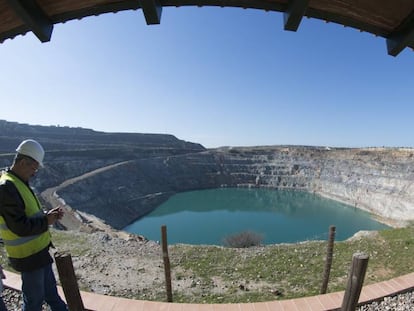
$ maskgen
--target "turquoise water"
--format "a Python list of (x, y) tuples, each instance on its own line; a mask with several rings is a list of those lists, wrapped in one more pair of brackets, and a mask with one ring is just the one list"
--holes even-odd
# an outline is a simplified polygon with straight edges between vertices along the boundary
[(330, 225), (336, 226), (336, 241), (344, 240), (361, 230), (380, 230), (388, 227), (372, 219), (368, 213), (345, 204), (309, 193), (300, 191), (235, 188), (223, 188), (217, 189), (194, 191), (176, 194), (148, 215), (123, 229), (129, 232), (143, 235), (152, 240), (161, 240), (161, 226), (166, 224), (169, 244), (183, 243), (190, 244), (207, 244), (222, 245), (223, 237), (248, 230), (262, 235), (264, 244), (288, 243), (309, 240), (327, 240)]

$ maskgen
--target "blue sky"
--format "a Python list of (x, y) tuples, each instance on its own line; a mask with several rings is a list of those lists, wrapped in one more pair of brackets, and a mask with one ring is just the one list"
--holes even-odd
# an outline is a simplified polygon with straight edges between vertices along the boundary
[(271, 145), (287, 144), (350, 147), (394, 146), (414, 147), (414, 52), (407, 48), (397, 57), (388, 56), (383, 38), (339, 25), (314, 19), (304, 19), (297, 32), (283, 31), (283, 13), (249, 9), (206, 7), (165, 7), (163, 11), (160, 25), (147, 26), (141, 10), (106, 14), (55, 25), (50, 43), (42, 43), (31, 33), (0, 43), (0, 119), (32, 124), (81, 127), (110, 132), (168, 133), (184, 140), (201, 143), (204, 147)]

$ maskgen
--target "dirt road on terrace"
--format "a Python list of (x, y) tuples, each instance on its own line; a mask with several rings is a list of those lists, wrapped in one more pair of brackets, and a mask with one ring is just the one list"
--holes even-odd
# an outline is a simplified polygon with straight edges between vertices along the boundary
[(80, 229), (82, 226), (85, 231), (91, 225), (95, 228), (99, 228), (105, 231), (112, 231), (110, 227), (103, 224), (101, 220), (92, 215), (78, 211), (72, 208), (62, 199), (58, 196), (58, 191), (77, 182), (103, 172), (128, 163), (131, 161), (124, 161), (100, 168), (76, 177), (66, 180), (58, 186), (46, 189), (40, 195), (47, 208), (50, 209), (57, 206), (62, 206), (65, 210), (65, 215), (59, 223), (63, 226), (60, 228), (71, 229)]

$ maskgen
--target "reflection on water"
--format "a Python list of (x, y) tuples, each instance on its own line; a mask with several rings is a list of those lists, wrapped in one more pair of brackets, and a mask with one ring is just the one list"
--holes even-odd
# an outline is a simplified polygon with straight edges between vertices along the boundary
[(168, 243), (173, 244), (178, 243), (201, 244), (222, 244), (222, 239), (228, 235), (249, 230), (262, 234), (264, 238), (263, 244), (287, 243), (308, 240), (326, 240), (330, 225), (336, 226), (336, 240), (344, 240), (361, 230), (380, 230), (388, 227), (370, 218), (369, 214), (351, 206), (302, 191), (259, 189), (231, 188), (221, 188), (180, 193), (172, 197), (150, 214), (127, 227), (123, 230), (143, 235), (152, 240), (160, 240), (160, 227), (165, 224), (168, 230)]

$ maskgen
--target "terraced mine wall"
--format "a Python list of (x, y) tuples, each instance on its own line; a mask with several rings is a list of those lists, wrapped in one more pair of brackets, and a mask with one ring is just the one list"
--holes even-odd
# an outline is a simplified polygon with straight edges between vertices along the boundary
[(98, 217), (115, 228), (120, 229), (151, 211), (175, 193), (192, 190), (222, 187), (263, 187), (279, 189), (294, 189), (308, 191), (338, 200), (372, 212), (390, 224), (402, 225), (405, 220), (414, 219), (413, 158), (413, 151), (401, 149), (344, 149), (291, 146), (278, 146), (276, 147), (241, 148), (223, 148), (182, 155), (164, 156), (129, 161), (112, 169), (95, 174), (61, 189), (57, 193), (70, 206)]
[(46, 204), (50, 201), (51, 197), (58, 198), (73, 210), (93, 215), (116, 229), (120, 229), (153, 210), (160, 204), (176, 193), (185, 191), (223, 187), (264, 187), (278, 189), (294, 189), (308, 191), (341, 201), (371, 212), (387, 223), (397, 226), (414, 219), (414, 149), (402, 148), (366, 148), (358, 149), (298, 146), (225, 147), (216, 149), (206, 149), (199, 144), (183, 141), (171, 135), (155, 134), (108, 133), (78, 128), (32, 126), (0, 120), (0, 167), (8, 166), (13, 158), (14, 150), (20, 141), (27, 138), (36, 138), (46, 148), (45, 168), (39, 171), (32, 184), (37, 192), (42, 194)]

